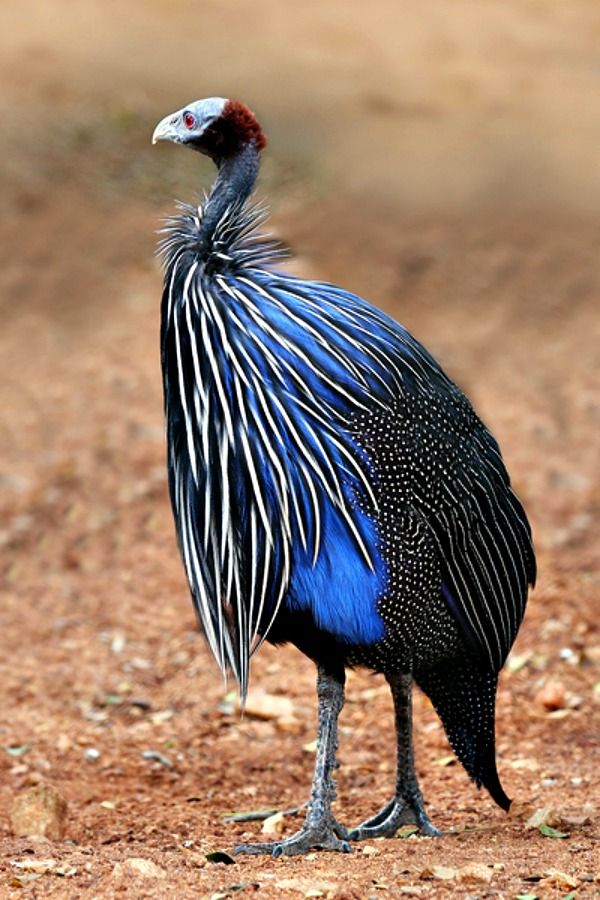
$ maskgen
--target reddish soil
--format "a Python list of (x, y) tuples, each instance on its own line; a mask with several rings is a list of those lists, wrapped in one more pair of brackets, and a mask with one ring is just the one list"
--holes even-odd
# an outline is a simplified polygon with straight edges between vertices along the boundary
[[(263, 189), (273, 200), (275, 225), (296, 251), (295, 271), (335, 280), (383, 305), (424, 341), (467, 392), (496, 435), (534, 528), (541, 575), (498, 693), (498, 756), (502, 780), (517, 809), (508, 818), (451, 763), (444, 733), (427, 699), (415, 695), (417, 766), (429, 812), (444, 834), (439, 840), (412, 837), (356, 845), (353, 855), (313, 854), (303, 859), (237, 858), (234, 865), (209, 862), (205, 854), (261, 837), (261, 823), (227, 824), (221, 814), (243, 809), (286, 809), (306, 799), (310, 782), (315, 721), (314, 667), (292, 648), (262, 648), (253, 665), (252, 688), (289, 700), (290, 708), (267, 719), (239, 716), (197, 631), (175, 544), (166, 491), (158, 351), (159, 270), (152, 258), (154, 232), (174, 193), (188, 197), (200, 163), (184, 160), (174, 176), (174, 155), (144, 148), (151, 124), (190, 93), (183, 77), (148, 101), (133, 62), (118, 70), (124, 38), (100, 27), (95, 36), (129, 100), (139, 88), (144, 116), (110, 111), (70, 39), (85, 32), (91, 61), (101, 58), (81, 19), (66, 26), (33, 20), (30, 44), (5, 31), (3, 110), (11, 128), (1, 187), (9, 214), (0, 225), (4, 263), (0, 272), (0, 410), (0, 582), (0, 896), (221, 898), (256, 892), (258, 896), (399, 897), (592, 897), (600, 894), (600, 582), (598, 461), (600, 457), (600, 227), (585, 205), (558, 200), (509, 210), (510, 204), (452, 206), (456, 182), (437, 211), (378, 200), (344, 184), (335, 191), (312, 159), (273, 139)], [(381, 678), (351, 672), (341, 724), (338, 818), (352, 825), (378, 808), (392, 789), (394, 743), (390, 700)], [(65, 840), (54, 842), (12, 836), (9, 816), (15, 800), (40, 780), (53, 785), (68, 802)], [(136, 42), (143, 41), (168, 15), (160, 2), (128, 7)], [(46, 156), (28, 131), (21, 147), (16, 137), (30, 120), (44, 122), (51, 152)], [(525, 819), (543, 808), (562, 837), (547, 836)], [(149, 859), (161, 869), (137, 876), (124, 860)], [(579, 42), (569, 39), (583, 53), (588, 44), (584, 3), (580, 3)], [(29, 88), (16, 77), (29, 47), (33, 57)], [(554, 681), (558, 710), (548, 711), (539, 693)], [(45, 874), (14, 864), (42, 859), (57, 861)], [(469, 880), (465, 865), (491, 866), (486, 880)], [(98, 118), (81, 102), (86, 90), (102, 107)], [(3, 9), (15, 29), (23, 3)], [(343, 65), (328, 100), (342, 96)], [(344, 57), (328, 31), (332, 60)], [(210, 6), (211, 29), (221, 14)]]

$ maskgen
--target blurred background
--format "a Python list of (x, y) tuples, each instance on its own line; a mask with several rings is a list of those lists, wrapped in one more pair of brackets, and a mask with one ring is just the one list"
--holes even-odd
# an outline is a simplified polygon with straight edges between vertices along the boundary
[[(176, 199), (192, 199), (210, 184), (210, 163), (171, 146), (150, 146), (155, 122), (192, 99), (215, 95), (242, 99), (255, 110), (270, 137), (259, 192), (271, 206), (273, 228), (294, 250), (293, 272), (338, 282), (391, 311), (430, 348), (464, 389), (499, 439), (510, 471), (533, 522), (542, 576), (516, 650), (525, 661), (505, 691), (506, 710), (518, 695), (532, 699), (551, 677), (563, 686), (564, 734), (590, 748), (589, 713), (598, 711), (600, 375), (600, 105), (600, 7), (589, 0), (504, 0), (500, 2), (359, 0), (127, 0), (2, 0), (0, 7), (0, 106), (3, 146), (0, 162), (0, 545), (1, 549), (0, 672), (10, 704), (2, 703), (0, 744), (32, 747), (18, 764), (7, 756), (3, 800), (37, 772), (49, 771), (96, 797), (98, 770), (79, 771), (82, 748), (100, 746), (105, 759), (127, 759), (134, 786), (145, 778), (137, 751), (151, 737), (158, 746), (173, 740), (182, 756), (210, 731), (222, 685), (196, 631), (175, 544), (166, 493), (158, 340), (161, 275), (154, 254), (157, 230)], [(291, 694), (306, 692), (306, 730), (311, 729), (311, 668), (293, 654), (267, 650), (257, 662), (256, 677), (285, 691), (281, 660), (292, 660)], [(126, 701), (133, 691), (172, 712), (162, 723), (136, 719)], [(109, 813), (87, 805), (77, 827), (111, 828)], [(276, 729), (270, 739), (284, 741), (300, 773), (307, 760), (293, 756), (298, 739)], [(254, 740), (248, 719), (237, 738)], [(104, 744), (125, 733), (128, 747)]]

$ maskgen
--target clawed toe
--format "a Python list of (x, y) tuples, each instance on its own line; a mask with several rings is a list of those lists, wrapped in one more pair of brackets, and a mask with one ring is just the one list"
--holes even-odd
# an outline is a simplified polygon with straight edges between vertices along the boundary
[(348, 832), (348, 839), (355, 841), (384, 837), (393, 837), (402, 825), (416, 825), (422, 835), (432, 837), (439, 836), (441, 833), (432, 823), (422, 807), (417, 804), (410, 804), (393, 800), (387, 804), (374, 816)]
[(335, 822), (336, 828), (304, 828), (290, 837), (281, 841), (252, 844), (241, 844), (234, 849), (233, 855), (244, 853), (250, 855), (269, 854), (274, 858), (285, 856), (303, 855), (314, 849), (335, 851), (348, 853), (353, 851), (348, 841), (339, 837), (336, 832), (343, 829)]

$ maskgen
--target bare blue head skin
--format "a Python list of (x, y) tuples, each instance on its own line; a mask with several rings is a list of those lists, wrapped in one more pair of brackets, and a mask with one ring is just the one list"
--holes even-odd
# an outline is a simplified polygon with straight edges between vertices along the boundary
[(223, 98), (215, 97), (192, 102), (180, 110), (167, 116), (159, 122), (154, 131), (151, 142), (155, 144), (159, 141), (169, 141), (180, 144), (188, 144), (192, 149), (201, 150), (201, 140), (207, 129), (217, 120), (221, 117), (228, 101)]
[(204, 206), (200, 238), (201, 250), (208, 251), (215, 226), (227, 209), (243, 203), (251, 193), (258, 173), (260, 152), (266, 144), (266, 139), (258, 122), (250, 109), (239, 101), (215, 97), (192, 102), (180, 110), (167, 116), (159, 122), (153, 133), (152, 142), (167, 141), (187, 146), (210, 157), (219, 170), (208, 200)]

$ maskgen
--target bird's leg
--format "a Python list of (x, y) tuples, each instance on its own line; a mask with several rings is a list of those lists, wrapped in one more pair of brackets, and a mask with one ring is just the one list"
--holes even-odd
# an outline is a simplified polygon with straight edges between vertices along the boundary
[(412, 676), (408, 674), (395, 674), (386, 676), (390, 685), (394, 702), (397, 745), (397, 763), (396, 790), (394, 798), (373, 817), (365, 821), (349, 832), (348, 836), (352, 841), (378, 837), (392, 837), (401, 825), (412, 824), (417, 826), (422, 834), (435, 837), (441, 833), (433, 826), (424, 808), (423, 799), (418, 783), (414, 763), (414, 753), (412, 735)]
[(346, 839), (346, 830), (336, 822), (331, 811), (331, 805), (335, 795), (335, 785), (333, 777), (337, 744), (337, 727), (338, 717), (344, 702), (344, 669), (333, 672), (319, 665), (317, 681), (317, 689), (319, 709), (317, 749), (311, 794), (305, 821), (302, 828), (289, 838), (274, 842), (254, 844), (242, 844), (235, 848), (234, 853), (271, 854), (275, 857), (304, 854), (313, 849), (323, 849), (350, 852), (351, 848)]

